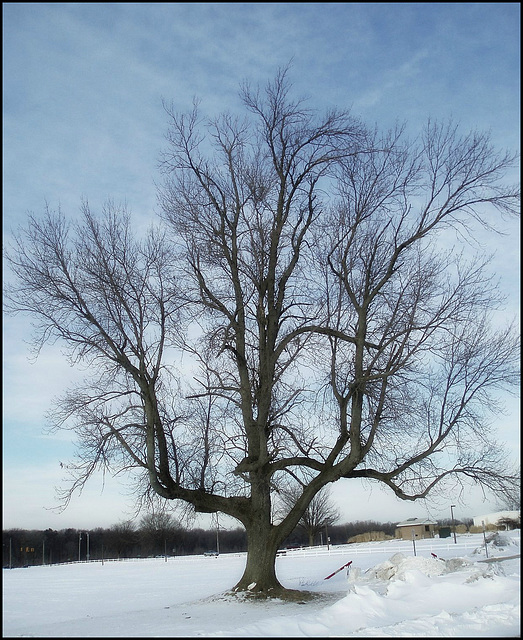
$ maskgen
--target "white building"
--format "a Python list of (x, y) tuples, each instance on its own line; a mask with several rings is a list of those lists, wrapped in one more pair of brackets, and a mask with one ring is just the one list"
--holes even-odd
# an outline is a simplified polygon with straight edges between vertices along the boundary
[(500, 520), (509, 519), (514, 520), (518, 520), (520, 517), (520, 511), (500, 511), (497, 512), (479, 516), (474, 516), (473, 518), (474, 526), (479, 527), (484, 526), (491, 525), (497, 525)]

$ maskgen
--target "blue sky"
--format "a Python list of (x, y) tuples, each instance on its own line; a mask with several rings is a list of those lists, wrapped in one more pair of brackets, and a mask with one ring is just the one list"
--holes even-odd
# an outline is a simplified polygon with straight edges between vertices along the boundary
[[(464, 129), (489, 130), (496, 146), (518, 150), (520, 137), (520, 4), (512, 3), (3, 3), (3, 238), (31, 213), (43, 212), (45, 203), (77, 216), (82, 198), (88, 198), (94, 210), (108, 199), (127, 203), (137, 219), (150, 220), (157, 214), (155, 181), (161, 180), (157, 167), (168, 123), (161, 101), (172, 102), (179, 111), (190, 107), (194, 96), (201, 98), (201, 108), (208, 116), (239, 109), (238, 88), (244, 79), (263, 84), (274, 76), (278, 67), (292, 63), (290, 76), (297, 96), (309, 95), (311, 106), (348, 108), (368, 123), (386, 129), (400, 120), (415, 134), (428, 117), (441, 120), (452, 116)], [(44, 415), (53, 400), (77, 374), (63, 361), (58, 347), (45, 349), (33, 364), (26, 342), (31, 330), (26, 318), (3, 318), (3, 527), (49, 528), (110, 526), (133, 513), (124, 483), (96, 478), (62, 515), (48, 510), (55, 505), (53, 488), (62, 478), (60, 463), (72, 454), (71, 434), (44, 435)], [(379, 490), (341, 484), (332, 493), (342, 508), (342, 520), (394, 520), (426, 514), (425, 507), (403, 503)], [(504, 222), (505, 236), (487, 240), (489, 249), (499, 252), (495, 265), (508, 300), (507, 312), (519, 314), (519, 222)], [(508, 400), (508, 413), (496, 423), (500, 440), (508, 442), (519, 459), (519, 400)], [(484, 514), (496, 505), (473, 491), (455, 511), (456, 517)], [(451, 497), (431, 510), (433, 517), (448, 517)]]

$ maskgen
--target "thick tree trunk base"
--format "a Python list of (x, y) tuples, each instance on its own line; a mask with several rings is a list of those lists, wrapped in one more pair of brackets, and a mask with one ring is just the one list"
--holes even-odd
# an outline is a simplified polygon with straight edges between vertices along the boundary
[(226, 596), (231, 596), (242, 600), (246, 599), (256, 601), (272, 599), (276, 599), (285, 601), (305, 604), (305, 603), (316, 600), (333, 599), (333, 594), (329, 593), (315, 592), (305, 591), (285, 588), (281, 584), (277, 587), (271, 587), (265, 590), (255, 588), (250, 590), (237, 585), (231, 590), (225, 593)]

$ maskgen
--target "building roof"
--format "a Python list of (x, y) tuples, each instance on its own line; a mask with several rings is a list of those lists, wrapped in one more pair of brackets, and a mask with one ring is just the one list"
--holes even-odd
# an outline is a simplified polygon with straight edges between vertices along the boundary
[(506, 510), (483, 515), (473, 517), (473, 521), (475, 526), (480, 526), (483, 524), (497, 524), (499, 520), (508, 519), (512, 519), (517, 520), (520, 516), (520, 511), (516, 510), (512, 511)]
[(415, 518), (410, 518), (406, 520), (397, 524), (396, 527), (402, 527), (422, 525), (437, 525), (436, 521), (427, 520), (429, 519)]

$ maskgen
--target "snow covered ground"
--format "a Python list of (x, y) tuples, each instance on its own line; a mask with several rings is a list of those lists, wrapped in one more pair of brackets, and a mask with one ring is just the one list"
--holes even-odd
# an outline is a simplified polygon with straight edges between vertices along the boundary
[[(498, 534), (488, 545), (487, 559), (483, 534), (458, 535), (456, 545), (452, 538), (417, 541), (414, 554), (414, 544), (400, 540), (312, 549), (290, 551), (277, 559), (277, 572), (282, 583), (290, 588), (316, 592), (319, 598), (304, 602), (265, 602), (237, 599), (225, 595), (242, 574), (246, 556), (239, 554), (223, 554), (216, 558), (198, 556), (134, 561), (77, 563), (57, 566), (41, 566), (3, 571), (3, 637), (333, 637), (516, 637), (520, 635), (520, 531)], [(327, 580), (324, 579), (350, 560), (350, 570), (343, 569)]]

